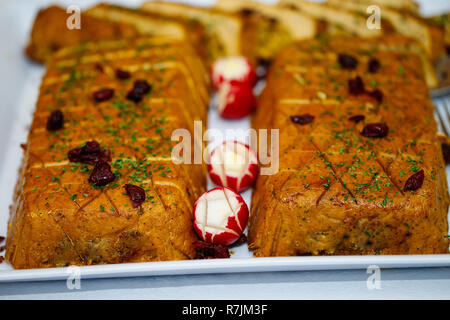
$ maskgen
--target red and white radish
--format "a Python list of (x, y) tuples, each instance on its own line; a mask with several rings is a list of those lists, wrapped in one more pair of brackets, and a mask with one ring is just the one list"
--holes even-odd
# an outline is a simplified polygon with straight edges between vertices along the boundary
[(237, 141), (225, 141), (224, 143), (217, 147), (210, 153), (208, 161), (208, 170), (211, 180), (216, 184), (223, 187), (227, 187), (237, 192), (241, 192), (250, 187), (257, 175), (258, 171), (258, 163), (256, 153), (247, 145)]
[(247, 224), (249, 215), (249, 211), (247, 206), (243, 199), (239, 194), (228, 188), (215, 188), (206, 192), (198, 198), (194, 205), (194, 228), (199, 237), (206, 242), (225, 245), (229, 245), (239, 239), (243, 232)]
[(254, 96), (252, 88), (248, 86), (235, 81), (231, 81), (222, 84), (219, 89), (218, 94), (218, 99), (217, 110), (220, 116), (224, 118), (231, 119), (237, 119), (242, 118), (249, 115), (256, 106), (256, 100)]
[(239, 56), (234, 56), (230, 57), (226, 57), (217, 59), (214, 63), (211, 69), (211, 78), (213, 87), (217, 90), (224, 83), (232, 81), (236, 81), (247, 86), (251, 88), (256, 84), (257, 80), (257, 76), (253, 67), (251, 63), (245, 57)]

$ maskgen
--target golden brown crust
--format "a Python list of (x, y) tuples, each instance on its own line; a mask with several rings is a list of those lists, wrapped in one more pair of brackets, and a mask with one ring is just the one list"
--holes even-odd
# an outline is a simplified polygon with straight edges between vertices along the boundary
[(47, 8), (39, 11), (35, 19), (31, 33), (29, 42), (26, 49), (26, 54), (33, 60), (37, 62), (44, 63), (50, 58), (51, 54), (63, 47), (68, 46), (75, 45), (85, 41), (105, 40), (117, 38), (134, 36), (138, 34), (132, 26), (120, 23), (107, 22), (82, 14), (81, 17), (82, 28), (69, 30), (66, 25), (66, 21), (69, 16), (63, 8), (56, 6), (51, 6)]
[(185, 22), (180, 20), (168, 19), (160, 15), (108, 4), (100, 4), (89, 9), (81, 14), (82, 29), (78, 30), (69, 30), (66, 26), (66, 20), (69, 16), (62, 7), (54, 6), (49, 7), (40, 11), (35, 19), (26, 53), (32, 60), (42, 63), (46, 62), (54, 52), (66, 46), (71, 46), (90, 41), (97, 41), (139, 36), (166, 36), (187, 41), (203, 59), (211, 63), (209, 48), (204, 45), (208, 37), (202, 24), (193, 21)]
[(135, 28), (139, 34), (149, 36), (168, 36), (182, 40), (182, 39), (190, 43), (200, 57), (208, 64), (209, 54), (208, 46), (205, 46), (205, 41), (207, 41), (207, 36), (205, 28), (202, 24), (195, 21), (185, 21), (178, 19), (168, 18), (161, 15), (151, 13), (140, 10), (127, 8), (109, 4), (103, 3), (89, 9), (84, 13), (103, 20), (127, 24)]
[[(413, 39), (420, 43), (430, 60), (434, 63), (443, 54), (444, 44), (444, 33), (443, 29), (433, 24), (421, 17), (416, 13), (406, 10), (398, 8), (397, 9), (382, 1), (378, 4), (381, 6), (381, 14), (382, 20), (388, 21), (391, 26), (389, 29), (382, 28), (384, 35), (394, 32), (406, 37)], [(369, 3), (362, 3), (365, 1), (353, 1), (331, 0), (327, 0), (328, 4), (338, 10), (347, 10), (364, 14)], [(286, 1), (300, 1), (298, 0), (283, 0)], [(400, 6), (402, 3), (395, 3)]]
[(246, 40), (241, 43), (242, 54), (246, 57), (255, 65), (257, 65), (263, 61), (271, 61), (277, 52), (286, 45), (292, 42), (292, 40), (289, 34), (277, 21), (256, 12), (242, 12), (240, 14), (243, 24), (242, 38)]
[(184, 4), (162, 1), (149, 1), (143, 3), (140, 9), (151, 14), (168, 19), (172, 19), (176, 21), (180, 21), (189, 25), (193, 24), (194, 26), (197, 24), (201, 25), (204, 31), (202, 35), (202, 41), (201, 45), (206, 47), (205, 53), (207, 54), (205, 59), (207, 65), (211, 65), (217, 58), (225, 56), (232, 56), (241, 54), (241, 43), (246, 39), (241, 39), (242, 31), (242, 21), (236, 15), (224, 13), (214, 9), (197, 7)]
[[(444, 166), (431, 104), (418, 57), (411, 53), (380, 49), (378, 42), (345, 37), (305, 41), (292, 45), (281, 52), (272, 67), (253, 122), (255, 128), (280, 128), (280, 170), (276, 175), (259, 177), (253, 195), (249, 234), (249, 245), (257, 256), (269, 256), (351, 254), (415, 254), (448, 252), (447, 217), (449, 199)], [(383, 94), (382, 104), (367, 95), (350, 95), (347, 80), (361, 76), (367, 90), (380, 89)], [(375, 139), (363, 137), (360, 133), (367, 123), (385, 122), (391, 130), (386, 138)], [(425, 179), (421, 188), (412, 192), (403, 190), (406, 180), (415, 172), (424, 169)], [(356, 70), (347, 70), (338, 66), (337, 53), (349, 54), (359, 59)], [(289, 116), (309, 114), (315, 117), (311, 124), (301, 125), (292, 122)], [(375, 57), (382, 65), (377, 73), (368, 73), (368, 61)], [(356, 115), (365, 115), (365, 121), (354, 123), (348, 119)]]
[[(171, 148), (177, 143), (170, 140), (173, 129), (181, 128), (192, 129), (194, 119), (206, 122), (207, 103), (202, 93), (208, 92), (205, 68), (188, 45), (169, 39), (137, 38), (139, 39), (91, 43), (64, 49), (55, 54), (43, 79), (35, 113), (25, 150), (23, 164), (9, 224), (5, 258), (16, 268), (36, 268), (62, 266), (71, 264), (84, 265), (103, 263), (186, 259), (193, 258), (195, 253), (192, 243), (197, 239), (192, 227), (192, 207), (194, 200), (204, 192), (205, 180), (205, 168), (201, 165), (174, 165), (171, 160)], [(87, 179), (94, 166), (68, 161), (67, 152), (90, 140), (96, 140), (111, 152), (112, 158), (111, 166), (117, 179), (103, 188), (93, 188)], [(124, 98), (137, 79), (144, 79), (153, 87), (150, 93), (138, 104)], [(133, 208), (123, 186), (127, 183), (142, 186), (146, 191), (147, 198), (140, 208)], [(51, 133), (45, 129), (49, 112), (60, 109), (65, 116), (64, 129)], [(115, 89), (112, 100), (96, 103), (91, 94), (102, 88)], [(131, 80), (116, 79), (115, 72), (118, 68), (131, 72)]]
[(325, 3), (320, 3), (302, 0), (280, 0), (278, 5), (285, 7), (289, 7), (313, 18), (324, 21), (329, 25), (328, 27), (329, 31), (336, 32), (346, 32), (347, 34), (365, 38), (370, 38), (380, 36), (383, 34), (383, 30), (374, 28), (367, 28), (366, 21), (366, 17), (350, 12), (339, 7), (335, 8), (329, 6)]
[(268, 61), (272, 60), (276, 53), (285, 46), (294, 41), (313, 38), (318, 32), (318, 22), (313, 18), (294, 10), (280, 6), (264, 4), (256, 1), (232, 0), (219, 0), (214, 3), (214, 8), (224, 12), (238, 14), (242, 20), (244, 25), (242, 29), (242, 53), (255, 64), (259, 61)]

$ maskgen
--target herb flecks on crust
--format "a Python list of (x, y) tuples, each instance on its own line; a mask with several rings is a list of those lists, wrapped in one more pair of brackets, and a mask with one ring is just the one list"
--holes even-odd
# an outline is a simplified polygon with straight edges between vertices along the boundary
[[(438, 221), (445, 221), (449, 200), (445, 185), (440, 183), (444, 174), (440, 146), (437, 142), (430, 100), (419, 58), (414, 54), (394, 49), (403, 39), (383, 39), (383, 46), (376, 40), (337, 37), (298, 42), (283, 50), (273, 64), (262, 99), (252, 123), (258, 128), (279, 129), (279, 171), (274, 176), (258, 178), (252, 200), (253, 219), (249, 231), (249, 245), (257, 256), (341, 254), (379, 254), (421, 252), (447, 252), (446, 226), (436, 225), (427, 229), (430, 214)], [(289, 117), (304, 114), (312, 115), (315, 119), (307, 125), (298, 125)], [(342, 48), (350, 59), (340, 56)], [(432, 244), (427, 242), (430, 237), (437, 240)], [(420, 234), (419, 229), (428, 231)], [(401, 241), (402, 247), (396, 245)]]

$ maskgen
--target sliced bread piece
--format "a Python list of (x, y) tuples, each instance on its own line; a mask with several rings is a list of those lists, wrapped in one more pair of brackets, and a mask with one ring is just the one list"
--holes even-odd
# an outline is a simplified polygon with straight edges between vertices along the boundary
[(184, 40), (190, 43), (200, 57), (206, 62), (208, 55), (208, 50), (204, 47), (205, 37), (205, 29), (201, 23), (190, 23), (162, 17), (140, 10), (132, 9), (110, 4), (102, 3), (87, 10), (85, 14), (105, 21), (128, 24), (136, 29), (139, 34), (153, 36), (167, 36), (174, 39)]
[(246, 38), (242, 45), (243, 52), (252, 62), (256, 62), (260, 64), (272, 60), (273, 57), (280, 49), (294, 40), (300, 40), (314, 37), (317, 33), (318, 29), (318, 24), (316, 20), (308, 16), (293, 10), (286, 8), (282, 8), (278, 6), (265, 4), (253, 1), (241, 0), (219, 0), (213, 7), (225, 12), (240, 14), (244, 24), (243, 38)]
[(165, 35), (180, 39), (186, 39), (187, 33), (183, 25), (183, 24), (169, 20), (160, 18), (156, 18), (144, 12), (138, 10), (102, 3), (85, 11), (85, 14), (103, 20), (124, 23), (131, 25), (141, 34), (146, 35)]
[[(443, 34), (443, 30), (437, 26), (428, 22), (420, 17), (392, 9), (388, 6), (383, 6), (380, 0), (381, 14), (382, 18), (388, 20), (393, 27), (395, 32), (405, 36), (410, 37), (418, 41), (424, 47), (425, 51), (432, 61), (436, 61), (442, 53), (444, 48)], [(360, 1), (328, 0), (328, 4), (337, 10), (349, 10), (362, 13), (366, 13), (367, 3)], [(282, 0), (285, 1), (297, 1), (295, 0)]]
[(125, 37), (136, 36), (138, 33), (135, 28), (129, 25), (121, 23), (109, 22), (86, 15), (82, 12), (81, 17), (81, 28), (69, 30), (66, 25), (66, 21), (69, 16), (64, 8), (54, 5), (39, 11), (34, 21), (30, 35), (30, 39), (26, 48), (26, 53), (29, 58), (37, 62), (42, 63), (47, 62), (53, 53), (63, 47), (75, 45), (87, 41), (95, 41)]
[(143, 11), (151, 13), (155, 15), (189, 23), (199, 23), (204, 26), (206, 34), (205, 42), (208, 52), (208, 62), (210, 63), (219, 57), (237, 55), (241, 54), (241, 40), (242, 22), (238, 17), (211, 9), (195, 7), (177, 3), (171, 3), (159, 1), (150, 1), (143, 4), (141, 8)]
[(419, 6), (415, 1), (409, 0), (394, 0), (396, 1), (390, 0), (351, 0), (350, 2), (361, 4), (365, 5), (366, 7), (372, 5), (376, 5), (382, 7), (390, 8), (398, 10), (403, 12), (407, 12), (415, 14), (418, 14), (419, 10)]
[(446, 45), (446, 46), (450, 46), (450, 13), (446, 13), (441, 15), (428, 18), (427, 20), (443, 28), (444, 32), (444, 41)]
[(332, 25), (344, 30), (348, 33), (359, 37), (366, 38), (381, 36), (382, 32), (380, 29), (371, 29), (367, 28), (365, 18), (347, 11), (332, 7), (325, 4), (300, 0), (280, 0), (278, 5), (293, 8), (316, 19), (323, 20)]

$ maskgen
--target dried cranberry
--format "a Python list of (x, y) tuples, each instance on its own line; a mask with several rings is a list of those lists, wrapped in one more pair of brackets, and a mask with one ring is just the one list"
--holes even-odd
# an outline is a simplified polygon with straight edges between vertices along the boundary
[(285, 7), (293, 10), (298, 10), (298, 7), (295, 5), (289, 3), (285, 5)]
[(358, 95), (365, 94), (377, 100), (378, 103), (381, 103), (383, 99), (383, 93), (378, 89), (376, 89), (372, 91), (367, 91), (361, 78), (362, 77), (356, 76), (355, 78), (351, 79), (348, 80), (349, 92), (350, 94), (354, 95)]
[(349, 69), (351, 70), (356, 68), (358, 63), (358, 60), (354, 57), (350, 55), (342, 54), (338, 54), (338, 61), (341, 67), (345, 69)]
[(136, 103), (140, 102), (143, 98), (143, 96), (151, 91), (152, 87), (144, 80), (136, 80), (134, 83), (133, 89), (130, 90), (127, 95), (127, 99), (131, 100)]
[(151, 86), (144, 80), (137, 80), (134, 82), (134, 86), (133, 89), (139, 94), (143, 95), (149, 93), (151, 89)]
[(85, 143), (84, 147), (74, 148), (68, 152), (68, 157), (70, 162), (80, 162), (90, 164), (95, 164), (100, 161), (111, 161), (111, 156), (109, 150), (102, 150), (99, 143), (94, 140)]
[(240, 10), (240, 14), (245, 16), (249, 16), (255, 13), (255, 11), (251, 9), (247, 8), (244, 8)]
[(258, 79), (263, 79), (267, 76), (269, 69), (273, 62), (273, 60), (272, 59), (264, 58), (261, 57), (257, 59), (257, 65), (256, 72)]
[(96, 67), (94, 68), (100, 72), (103, 72), (104, 70), (103, 66), (99, 63), (97, 63), (94, 65)]
[(105, 101), (113, 97), (114, 93), (114, 89), (104, 88), (93, 93), (93, 96), (96, 102), (100, 102)]
[(363, 82), (361, 78), (362, 77), (357, 76), (353, 79), (349, 79), (348, 81), (349, 91), (350, 94), (357, 95), (363, 94), (365, 91), (364, 83)]
[(374, 89), (376, 90), (366, 92), (369, 96), (373, 97), (378, 103), (381, 103), (383, 99), (383, 93), (378, 89)]
[(414, 191), (418, 189), (423, 185), (424, 177), (424, 170), (421, 170), (419, 171), (408, 178), (406, 182), (404, 187), (404, 191)]
[(137, 93), (133, 90), (132, 90), (130, 91), (129, 91), (126, 97), (127, 99), (132, 101), (136, 103), (140, 102), (143, 98), (143, 96)]
[(365, 118), (365, 116), (363, 115), (356, 115), (351, 117), (347, 120), (352, 121), (356, 123), (360, 123), (359, 122), (364, 120)]
[(235, 242), (228, 246), (231, 247), (236, 247), (241, 245), (245, 243), (247, 243), (247, 238), (245, 234), (242, 234)]
[(125, 187), (126, 191), (132, 202), (133, 209), (139, 206), (144, 202), (146, 197), (145, 194), (145, 190), (142, 188), (134, 185), (128, 184), (126, 184)]
[(88, 181), (96, 186), (104, 186), (113, 181), (114, 181), (115, 177), (115, 176), (111, 170), (111, 169), (110, 165), (106, 162), (102, 160), (99, 160), (96, 164), (90, 176), (89, 177)]
[(315, 117), (309, 114), (303, 114), (305, 115), (291, 116), (290, 118), (292, 122), (297, 124), (304, 125), (309, 123), (313, 121)]
[(449, 164), (450, 162), (450, 145), (445, 143), (443, 143), (442, 146), (442, 150), (444, 159), (446, 164)]
[(260, 66), (266, 67), (266, 68), (270, 67), (273, 63), (273, 59), (260, 57), (260, 58), (257, 59), (257, 64)]
[(384, 123), (371, 123), (366, 125), (363, 129), (361, 133), (362, 136), (370, 138), (382, 138), (388, 135), (389, 130), (388, 126)]
[(131, 76), (130, 72), (129, 72), (125, 70), (120, 69), (116, 69), (115, 73), (116, 77), (117, 78), (121, 80), (129, 79)]
[(380, 62), (377, 59), (373, 58), (369, 60), (368, 67), (368, 71), (371, 73), (375, 73), (379, 70), (380, 66)]
[(220, 244), (214, 244), (201, 241), (196, 241), (194, 242), (193, 243), (193, 247), (194, 245), (197, 254), (197, 258), (200, 259), (204, 259), (225, 258), (229, 258), (230, 256), (229, 252), (228, 247), (225, 246)]
[(269, 17), (268, 19), (269, 23), (273, 25), (277, 23), (278, 23), (278, 19), (277, 19), (273, 17)]
[(54, 131), (59, 130), (63, 128), (64, 118), (62, 111), (58, 110), (52, 111), (47, 121), (46, 127), (48, 131)]

